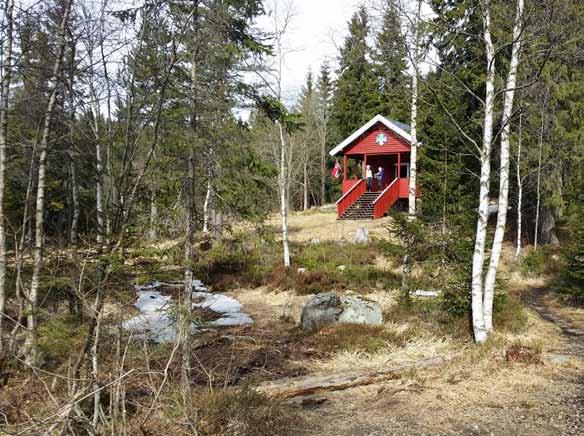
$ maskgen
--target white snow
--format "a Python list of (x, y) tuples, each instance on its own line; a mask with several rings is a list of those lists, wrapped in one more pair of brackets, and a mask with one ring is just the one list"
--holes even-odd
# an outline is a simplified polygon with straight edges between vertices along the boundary
[[(175, 341), (177, 333), (174, 319), (168, 314), (171, 307), (172, 297), (163, 295), (159, 290), (161, 286), (180, 287), (185, 285), (180, 283), (162, 283), (155, 281), (142, 286), (135, 286), (137, 297), (134, 306), (139, 309), (140, 314), (124, 322), (123, 328), (140, 336), (145, 336), (158, 343)], [(193, 304), (193, 308), (203, 308), (211, 310), (224, 316), (208, 324), (219, 327), (253, 324), (253, 320), (248, 314), (241, 312), (242, 306), (240, 302), (233, 298), (222, 294), (213, 294), (208, 292), (201, 281), (195, 280), (193, 284), (193, 300), (198, 302)], [(193, 325), (193, 331), (197, 331), (197, 327)]]

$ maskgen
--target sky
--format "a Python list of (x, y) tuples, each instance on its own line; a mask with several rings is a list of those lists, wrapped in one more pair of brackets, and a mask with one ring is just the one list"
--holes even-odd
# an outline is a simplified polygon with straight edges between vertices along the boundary
[[(320, 66), (326, 58), (330, 61), (331, 67), (335, 68), (338, 54), (338, 47), (341, 46), (348, 30), (348, 22), (354, 12), (363, 0), (293, 0), (294, 15), (285, 39), (285, 45), (287, 49), (283, 72), (283, 96), (287, 103), (292, 102), (305, 81), (306, 75), (310, 67), (315, 75), (320, 71)], [(273, 18), (268, 16), (259, 20), (258, 24), (262, 29), (269, 30), (273, 29)], [(270, 10), (274, 0), (266, 0), (266, 10)], [(277, 0), (283, 3), (290, 0)]]

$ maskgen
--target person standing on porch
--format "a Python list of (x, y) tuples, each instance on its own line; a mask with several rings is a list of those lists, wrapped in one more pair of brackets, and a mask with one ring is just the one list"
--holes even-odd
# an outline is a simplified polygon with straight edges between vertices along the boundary
[(384, 171), (382, 167), (380, 167), (382, 166), (378, 167), (378, 171), (376, 174), (376, 176), (378, 188), (380, 191), (383, 190), (383, 185)]
[(370, 165), (367, 165), (366, 168), (366, 175), (365, 173), (366, 178), (366, 182), (367, 192), (370, 192), (372, 187), (372, 182), (373, 174)]

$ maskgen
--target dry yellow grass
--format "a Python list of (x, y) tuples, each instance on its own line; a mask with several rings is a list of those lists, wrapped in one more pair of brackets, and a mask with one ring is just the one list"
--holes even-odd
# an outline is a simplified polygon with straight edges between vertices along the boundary
[[(377, 220), (367, 220), (351, 221), (337, 220), (337, 216), (335, 211), (321, 211), (315, 209), (305, 212), (291, 213), (288, 220), (290, 241), (299, 242), (309, 242), (313, 240), (318, 240), (322, 242), (329, 241), (353, 241), (357, 229), (362, 227), (367, 229), (372, 237), (378, 237), (389, 238), (390, 236), (387, 227), (393, 218), (387, 217)], [(280, 222), (279, 215), (274, 214), (269, 217), (268, 224), (279, 230)]]

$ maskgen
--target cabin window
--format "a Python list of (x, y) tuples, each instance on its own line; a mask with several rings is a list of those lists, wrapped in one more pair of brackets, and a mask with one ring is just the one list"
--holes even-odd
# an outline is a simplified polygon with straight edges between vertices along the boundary
[[(409, 162), (405, 162), (407, 163), (401, 163), (401, 170), (400, 174), (401, 178), (409, 178)], [(395, 163), (394, 166), (394, 175), (395, 173), (397, 178), (397, 163)]]

